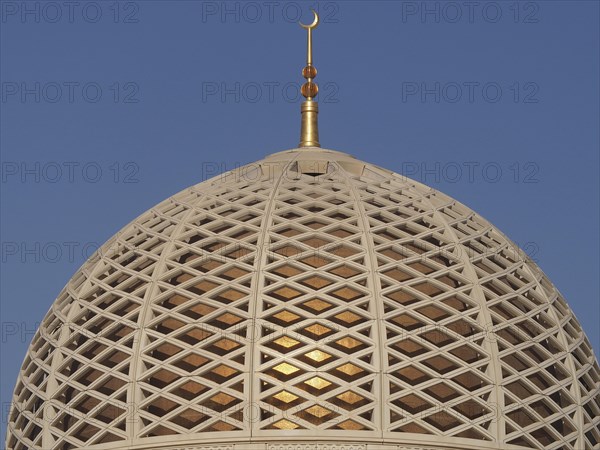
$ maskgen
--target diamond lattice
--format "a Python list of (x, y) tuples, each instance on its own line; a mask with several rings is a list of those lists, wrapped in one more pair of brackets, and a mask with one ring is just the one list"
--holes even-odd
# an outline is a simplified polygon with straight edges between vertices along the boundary
[[(79, 270), (58, 297), (31, 344), (16, 385), (7, 434), (8, 450), (122, 448), (136, 444), (163, 446), (183, 435), (200, 443), (225, 439), (277, 439), (283, 430), (303, 439), (356, 435), (361, 441), (402, 443), (404, 438), (455, 448), (466, 439), (472, 449), (478, 446), (578, 450), (600, 448), (600, 370), (588, 341), (564, 299), (535, 264), (493, 226), (458, 202), (425, 186), (336, 152), (303, 150), (282, 153), (188, 189), (163, 202), (125, 227)], [(326, 168), (322, 175), (302, 173), (304, 166)]]

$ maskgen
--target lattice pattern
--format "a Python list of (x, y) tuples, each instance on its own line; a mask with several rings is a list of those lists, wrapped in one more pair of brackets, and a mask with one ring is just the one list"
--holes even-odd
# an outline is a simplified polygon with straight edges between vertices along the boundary
[(452, 199), (418, 183), (336, 152), (303, 150), (282, 153), (177, 194), (129, 224), (81, 268), (58, 297), (33, 340), (17, 382), (7, 435), (8, 450), (122, 448), (137, 444), (150, 448), (179, 437), (199, 443), (227, 439), (323, 438), (398, 443), (420, 441), (460, 448), (462, 443), (485, 448), (600, 449), (600, 370), (585, 336), (567, 304), (541, 271), (510, 241), (479, 216)]

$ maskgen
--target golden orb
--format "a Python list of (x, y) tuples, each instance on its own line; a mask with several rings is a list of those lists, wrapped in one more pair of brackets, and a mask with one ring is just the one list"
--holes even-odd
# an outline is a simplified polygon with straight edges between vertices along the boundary
[(303, 77), (307, 79), (311, 78), (315, 78), (317, 74), (317, 70), (314, 66), (310, 65), (307, 66), (302, 69), (302, 73)]
[(313, 98), (317, 96), (318, 94), (318, 85), (315, 83), (311, 82), (307, 82), (302, 85), (301, 90), (302, 95), (307, 98)]

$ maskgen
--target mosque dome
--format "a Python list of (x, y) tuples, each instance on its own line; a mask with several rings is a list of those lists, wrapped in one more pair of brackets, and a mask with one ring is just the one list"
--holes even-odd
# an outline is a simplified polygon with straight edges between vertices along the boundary
[(339, 152), (319, 148), (316, 70), (312, 63), (312, 32), (320, 23), (316, 11), (314, 22), (307, 26), (307, 63), (304, 76), (300, 148), (277, 153), (184, 190), (141, 215), (112, 238), (87, 261), (58, 296), (32, 340), (17, 380), (8, 420), (6, 448), (12, 450), (600, 450), (600, 368), (582, 328), (559, 292), (530, 258), (491, 224), (461, 203), (425, 185)]
[(141, 215), (112, 238), (75, 274), (53, 304), (32, 341), (18, 378), (8, 421), (7, 450), (159, 450), (241, 450), (600, 449), (600, 371), (590, 345), (572, 311), (545, 275), (518, 247), (482, 217), (452, 198), (410, 179), (336, 151), (310, 147), (284, 151), (186, 189)]

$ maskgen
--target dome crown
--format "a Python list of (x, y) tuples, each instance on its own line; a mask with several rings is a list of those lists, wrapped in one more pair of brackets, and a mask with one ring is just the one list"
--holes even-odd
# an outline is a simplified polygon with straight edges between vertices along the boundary
[(531, 260), (491, 224), (460, 203), (415, 181), (333, 150), (306, 148), (280, 152), (182, 191), (143, 214), (107, 242), (73, 277), (53, 305), (32, 342), (17, 383), (7, 439), (8, 449), (112, 449), (207, 448), (316, 449), (315, 442), (325, 442), (332, 449), (435, 448), (460, 449), (592, 449), (600, 442), (600, 373), (586, 336), (560, 294)]

